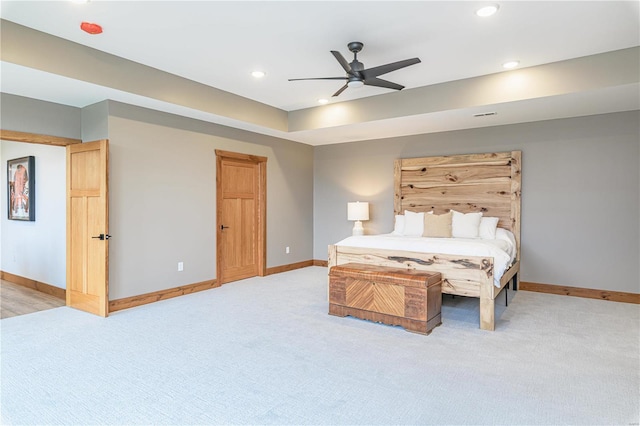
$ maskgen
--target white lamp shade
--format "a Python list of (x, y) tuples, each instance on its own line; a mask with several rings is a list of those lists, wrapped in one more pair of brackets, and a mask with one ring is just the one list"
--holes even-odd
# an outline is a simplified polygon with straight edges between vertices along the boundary
[(352, 221), (356, 221), (369, 220), (369, 202), (348, 202), (348, 220)]

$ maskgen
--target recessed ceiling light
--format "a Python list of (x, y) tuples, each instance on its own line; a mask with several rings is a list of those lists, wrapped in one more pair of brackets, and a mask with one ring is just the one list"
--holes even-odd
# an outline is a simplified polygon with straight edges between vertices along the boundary
[(518, 66), (519, 65), (519, 61), (509, 61), (502, 64), (503, 68), (508, 69), (512, 69)]
[(476, 11), (476, 15), (482, 17), (488, 17), (494, 15), (498, 10), (500, 5), (494, 4), (493, 5), (489, 5), (481, 8)]
[(323, 104), (323, 105), (328, 103), (329, 102), (328, 99), (321, 98), (323, 99), (318, 99), (318, 103)]
[(265, 72), (261, 71), (254, 71), (250, 74), (255, 78), (262, 78), (266, 75)]

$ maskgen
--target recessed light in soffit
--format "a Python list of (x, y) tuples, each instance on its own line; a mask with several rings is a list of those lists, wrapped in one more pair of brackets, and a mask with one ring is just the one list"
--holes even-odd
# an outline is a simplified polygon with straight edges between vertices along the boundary
[(488, 17), (493, 15), (498, 11), (499, 7), (499, 5), (495, 4), (491, 5), (488, 5), (477, 10), (476, 11), (476, 15), (482, 17)]

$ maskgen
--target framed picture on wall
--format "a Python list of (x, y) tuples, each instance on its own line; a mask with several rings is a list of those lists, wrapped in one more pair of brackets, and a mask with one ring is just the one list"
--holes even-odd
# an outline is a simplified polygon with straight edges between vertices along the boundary
[(35, 156), (28, 156), (7, 161), (8, 203), (8, 219), (12, 220), (35, 221)]

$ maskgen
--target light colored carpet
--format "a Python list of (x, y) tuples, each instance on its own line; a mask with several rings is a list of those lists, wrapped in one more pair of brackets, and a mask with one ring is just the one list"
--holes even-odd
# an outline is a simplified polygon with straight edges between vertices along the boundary
[(406, 332), (402, 329), (350, 318), (340, 318), (327, 315), (326, 267), (309, 268), (232, 283), (222, 287), (119, 312), (103, 319), (65, 307), (1, 320), (1, 403), (3, 424), (523, 424), (637, 424), (640, 420), (640, 306), (636, 305), (525, 292), (513, 293), (507, 309), (502, 296), (498, 300), (496, 332), (479, 330), (476, 299), (444, 297), (443, 324), (427, 336)]

